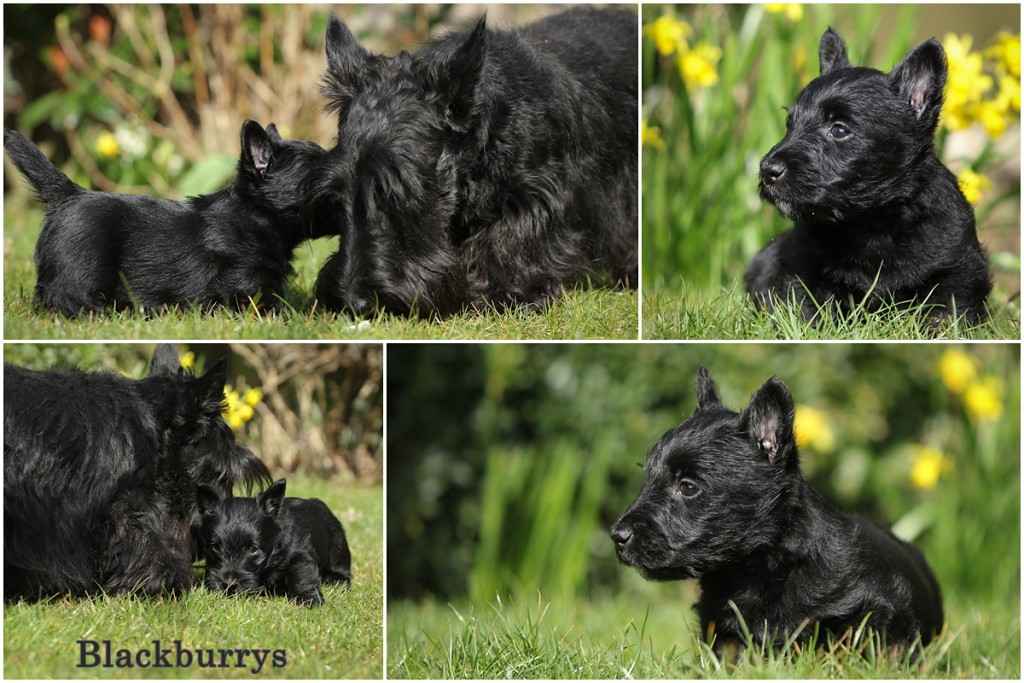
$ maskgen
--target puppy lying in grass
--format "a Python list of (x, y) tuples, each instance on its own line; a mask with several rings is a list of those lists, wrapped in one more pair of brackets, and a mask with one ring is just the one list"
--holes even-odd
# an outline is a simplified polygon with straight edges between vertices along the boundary
[(206, 560), (205, 584), (208, 588), (233, 593), (253, 592), (263, 589), (271, 594), (288, 596), (298, 603), (313, 607), (323, 604), (321, 582), (351, 584), (351, 555), (342, 525), (323, 502), (317, 499), (285, 498), (286, 481), (281, 479), (255, 498), (228, 498), (223, 500), (211, 489), (202, 492), (199, 498), (201, 516), (200, 549)]

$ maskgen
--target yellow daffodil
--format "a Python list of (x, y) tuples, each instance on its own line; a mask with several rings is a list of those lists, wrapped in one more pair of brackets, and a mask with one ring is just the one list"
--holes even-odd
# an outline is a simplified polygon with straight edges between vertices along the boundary
[(254, 407), (262, 401), (263, 395), (260, 389), (256, 388), (250, 388), (244, 392), (242, 399), (245, 404)]
[(721, 58), (722, 52), (720, 48), (703, 43), (699, 43), (691, 49), (687, 48), (680, 51), (677, 57), (677, 65), (681, 76), (688, 90), (692, 91), (699, 88), (705, 88), (715, 85), (718, 81), (718, 74), (716, 65)]
[(945, 95), (945, 102), (942, 112), (944, 124), (951, 130), (959, 130), (970, 126), (976, 119), (976, 108), (993, 85), (992, 77), (984, 73), (982, 53), (971, 51), (973, 39), (969, 34), (961, 37), (954, 34), (947, 34), (942, 42), (947, 56), (948, 70)]
[(668, 15), (663, 15), (650, 24), (644, 27), (643, 32), (654, 40), (657, 51), (663, 56), (669, 56), (686, 45), (686, 40), (693, 32), (692, 28), (685, 22)]
[(797, 444), (801, 448), (809, 447), (821, 453), (827, 453), (833, 450), (835, 446), (835, 436), (828, 422), (827, 416), (823, 411), (807, 406), (796, 406), (794, 424), (794, 430)]
[(974, 114), (977, 119), (983, 125), (990, 137), (997, 138), (1001, 136), (1006, 130), (1009, 124), (1006, 108), (997, 100), (988, 100), (980, 102), (975, 108)]
[(986, 56), (996, 61), (999, 66), (1019, 81), (1020, 75), (1020, 68), (1021, 50), (1020, 35), (1001, 31), (996, 35), (996, 43), (985, 51)]
[(937, 367), (941, 380), (948, 390), (956, 394), (961, 394), (967, 386), (977, 375), (978, 364), (976, 359), (959, 348), (953, 348), (944, 352), (938, 361)]
[(180, 363), (181, 367), (187, 370), (195, 370), (195, 355), (193, 351), (189, 351), (181, 355), (180, 359)]
[(648, 126), (647, 121), (641, 121), (641, 136), (643, 145), (652, 147), (656, 149), (665, 149), (665, 144), (661, 136), (661, 132), (659, 127)]
[(941, 451), (933, 447), (917, 445), (911, 447), (913, 462), (909, 477), (912, 485), (921, 490), (931, 490), (936, 486), (942, 473), (952, 470), (952, 465)]
[(775, 14), (783, 14), (789, 20), (793, 22), (799, 21), (803, 16), (803, 4), (765, 4), (764, 8), (767, 12)]
[(237, 415), (241, 418), (243, 422), (249, 422), (254, 416), (254, 411), (253, 407), (245, 403), (240, 403), (237, 407)]
[(238, 430), (255, 417), (254, 407), (262, 401), (263, 393), (257, 388), (250, 388), (241, 393), (230, 385), (225, 385), (224, 394), (223, 413), (227, 422), (234, 430)]
[(96, 143), (96, 150), (99, 155), (105, 158), (113, 158), (117, 156), (119, 151), (119, 145), (114, 135), (109, 131), (103, 131), (98, 137)]
[(992, 377), (985, 377), (979, 381), (970, 383), (965, 390), (963, 398), (964, 406), (969, 416), (979, 421), (992, 421), (997, 419), (1003, 414), (1004, 408), (1002, 399), (1003, 387), (998, 378)]
[(1019, 115), (1020, 110), (1020, 94), (1021, 92), (1019, 76), (1003, 75), (999, 78), (999, 90), (997, 95), (997, 99), (1005, 112)]
[(976, 172), (969, 168), (965, 168), (957, 174), (959, 186), (965, 197), (972, 205), (976, 205), (980, 203), (983, 196), (983, 192), (991, 186), (990, 180), (985, 176)]

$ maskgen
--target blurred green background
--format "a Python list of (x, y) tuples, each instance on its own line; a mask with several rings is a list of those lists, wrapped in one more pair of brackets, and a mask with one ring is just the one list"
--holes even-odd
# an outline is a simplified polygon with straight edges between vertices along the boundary
[(817, 51), (821, 35), (830, 25), (845, 38), (852, 63), (889, 71), (918, 43), (934, 36), (945, 45), (950, 70), (937, 144), (938, 156), (959, 176), (966, 195), (975, 205), (979, 237), (989, 251), (997, 284), (989, 305), (998, 315), (1016, 320), (1009, 330), (997, 330), (993, 336), (1019, 336), (1020, 248), (1020, 5), (666, 5), (644, 4), (642, 14), (643, 183), (642, 192), (643, 266), (645, 337), (677, 335), (681, 338), (703, 338), (700, 319), (673, 329), (647, 329), (651, 318), (669, 319), (680, 302), (726, 297), (735, 307), (744, 304), (742, 275), (751, 258), (790, 223), (757, 196), (758, 161), (785, 135), (785, 110), (804, 86), (819, 73)]
[(710, 368), (726, 404), (737, 409), (773, 373), (787, 383), (795, 396), (803, 470), (813, 486), (838, 506), (889, 524), (924, 550), (948, 598), (984, 612), (997, 606), (1019, 616), (1020, 530), (1019, 346), (1014, 344), (960, 345), (906, 344), (502, 345), (392, 345), (388, 351), (388, 596), (395, 633), (414, 631), (417, 607), (434, 612), (438, 601), (483, 606), (508, 596), (542, 595), (556, 605), (611, 598), (637, 619), (671, 600), (674, 620), (694, 622), (692, 582), (651, 584), (617, 562), (608, 529), (639, 491), (645, 454), (662, 434), (695, 409), (694, 376), (700, 364)]

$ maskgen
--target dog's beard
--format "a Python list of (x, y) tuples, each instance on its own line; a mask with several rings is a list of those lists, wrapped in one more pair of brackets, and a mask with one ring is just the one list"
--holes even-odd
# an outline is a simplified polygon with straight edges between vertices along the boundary
[(788, 202), (780, 199), (774, 202), (774, 204), (779, 212), (785, 217), (790, 220), (795, 220), (795, 217), (792, 205)]

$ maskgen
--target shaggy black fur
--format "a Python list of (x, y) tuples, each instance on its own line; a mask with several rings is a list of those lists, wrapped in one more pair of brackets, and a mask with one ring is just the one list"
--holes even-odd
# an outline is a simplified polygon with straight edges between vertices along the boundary
[(314, 198), (319, 216), (328, 215), (341, 238), (339, 251), (324, 265), (317, 282), (318, 301), (327, 308), (366, 313), (378, 307), (399, 313), (446, 314), (471, 306), (542, 306), (587, 276), (610, 275), (613, 281), (635, 286), (637, 269), (637, 15), (631, 11), (576, 8), (513, 31), (488, 30), (482, 18), (473, 31), (442, 37), (412, 54), (403, 51), (394, 57), (372, 55), (359, 46), (343, 22), (331, 16), (327, 32), (328, 67), (323, 91), (340, 117), (338, 139), (315, 183)]
[(973, 324), (986, 317), (985, 300), (991, 288), (988, 262), (976, 235), (973, 210), (960, 191), (957, 180), (935, 155), (934, 136), (942, 103), (947, 69), (943, 47), (933, 39), (920, 45), (889, 73), (849, 65), (844, 41), (830, 28), (820, 41), (821, 74), (800, 93), (787, 118), (787, 136), (761, 160), (760, 195), (796, 224), (763, 249), (751, 262), (746, 273), (747, 287), (758, 304), (771, 306), (773, 297), (788, 298), (793, 291), (802, 302), (805, 316), (812, 319), (816, 309), (806, 296), (805, 286), (817, 303), (844, 307), (861, 302), (878, 278), (869, 303), (872, 307), (884, 302), (934, 304), (933, 316), (937, 319), (955, 312)]
[(801, 476), (793, 430), (793, 400), (786, 385), (772, 377), (755, 393), (741, 414), (723, 407), (709, 372), (702, 367), (697, 376), (698, 405), (694, 414), (662, 437), (648, 455), (642, 492), (610, 530), (620, 560), (652, 580), (699, 579), (702, 595), (696, 607), (704, 634), (715, 633), (716, 647), (743, 642), (741, 626), (729, 602), (736, 605), (756, 643), (766, 642), (778, 648), (801, 627), (799, 639), (806, 642), (817, 624), (838, 636), (858, 627), (864, 619), (877, 631), (884, 631), (890, 646), (909, 646), (919, 636), (925, 645), (944, 627), (939, 585), (920, 551), (869, 520), (835, 511)]
[(323, 604), (320, 582), (351, 583), (351, 556), (342, 525), (323, 502), (317, 499), (284, 498), (286, 482), (283, 478), (255, 498), (229, 498), (224, 500), (213, 490), (201, 490), (199, 501), (202, 517), (200, 541), (206, 560), (205, 583), (207, 587), (232, 593), (251, 592), (262, 588), (273, 594), (287, 595), (299, 603), (314, 607)]
[(35, 188), (40, 199), (47, 205), (46, 220), (36, 247), (37, 282), (35, 300), (68, 316), (103, 310), (111, 305), (121, 309), (136, 305), (147, 308), (184, 304), (248, 306), (251, 299), (268, 308), (279, 307), (285, 281), (290, 274), (293, 249), (304, 239), (303, 219), (308, 171), (325, 150), (311, 142), (282, 140), (273, 123), (265, 130), (258, 124), (247, 120), (241, 130), (242, 151), (235, 180), (222, 191), (181, 202), (144, 196), (89, 191), (77, 185), (52, 164), (29, 139), (11, 129), (4, 132), (4, 144), (10, 158)]
[(208, 486), (227, 496), (235, 484), (254, 485), (271, 481), (266, 467), (247, 449), (238, 443), (221, 414), (226, 367), (223, 360), (198, 379), (181, 370), (175, 349), (164, 344), (155, 351), (149, 377), (139, 381), (114, 374), (86, 373), (75, 370), (33, 371), (8, 365), (4, 367), (4, 598), (139, 590), (147, 594), (180, 591), (190, 586), (195, 532), (198, 528), (197, 486)]

